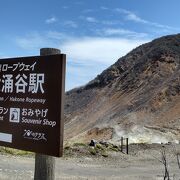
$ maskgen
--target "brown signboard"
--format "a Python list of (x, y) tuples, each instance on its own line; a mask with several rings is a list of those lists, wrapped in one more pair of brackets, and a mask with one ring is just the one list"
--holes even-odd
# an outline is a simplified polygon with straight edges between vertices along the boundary
[(65, 66), (66, 57), (63, 53), (58, 55), (41, 56), (31, 57), (27, 57), (7, 59), (1, 59), (0, 62), (0, 146), (3, 146), (15, 148), (58, 157), (62, 156), (63, 136), (63, 104), (64, 98)]

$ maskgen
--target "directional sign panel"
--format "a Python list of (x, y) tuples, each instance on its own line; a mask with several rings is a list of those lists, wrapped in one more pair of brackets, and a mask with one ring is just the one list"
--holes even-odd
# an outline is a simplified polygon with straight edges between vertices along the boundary
[(3, 146), (15, 148), (58, 157), (62, 156), (63, 140), (63, 129), (64, 123), (63, 119), (64, 97), (65, 70), (66, 58), (64, 54), (60, 54), (58, 55), (28, 57), (5, 59), (0, 59), (0, 146)]

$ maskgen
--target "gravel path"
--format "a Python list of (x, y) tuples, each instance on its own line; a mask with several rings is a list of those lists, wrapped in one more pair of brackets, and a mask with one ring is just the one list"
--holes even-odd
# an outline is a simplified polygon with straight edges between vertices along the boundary
[[(56, 158), (56, 179), (59, 180), (63, 179), (74, 180), (107, 180), (111, 179), (118, 180), (158, 180), (163, 179), (163, 166), (158, 160), (160, 156), (159, 152), (154, 150), (141, 150), (133, 154), (127, 155), (120, 153), (112, 153), (110, 157), (106, 158), (100, 157), (87, 157), (83, 156), (60, 158)], [(34, 169), (34, 157), (24, 157), (14, 156), (0, 155), (0, 180), (28, 180), (33, 179)], [(180, 171), (177, 167), (175, 159), (173, 156), (168, 155), (168, 160), (170, 167), (170, 171), (171, 175), (175, 175), (175, 180), (180, 178)]]

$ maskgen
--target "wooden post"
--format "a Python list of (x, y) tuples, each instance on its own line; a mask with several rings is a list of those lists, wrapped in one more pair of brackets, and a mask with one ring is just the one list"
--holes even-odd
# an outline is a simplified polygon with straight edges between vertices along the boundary
[(121, 137), (121, 152), (123, 152), (123, 137)]
[[(54, 157), (40, 154), (36, 154), (35, 157), (35, 167), (34, 180), (54, 180), (55, 178), (55, 159)], [(50, 55), (59, 54), (61, 53), (59, 49), (49, 48), (44, 48), (40, 49), (40, 54), (41, 56), (46, 55)]]
[(126, 138), (126, 153), (128, 154), (129, 153), (128, 144), (128, 138)]
[(55, 178), (55, 158), (51, 156), (44, 155), (38, 154), (36, 154), (35, 157), (35, 167), (34, 180), (54, 180)]

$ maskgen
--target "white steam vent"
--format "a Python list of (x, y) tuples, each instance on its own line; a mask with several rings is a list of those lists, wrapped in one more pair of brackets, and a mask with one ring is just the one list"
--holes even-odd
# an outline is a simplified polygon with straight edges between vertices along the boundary
[(129, 138), (129, 143), (167, 143), (169, 142), (178, 143), (177, 137), (175, 137), (175, 135), (170, 132), (166, 132), (166, 133), (158, 131), (159, 130), (149, 129), (145, 127), (141, 126), (134, 125), (130, 130), (123, 130), (121, 127), (117, 126), (114, 127), (114, 132), (113, 141), (119, 141), (121, 137), (128, 138)]

